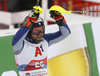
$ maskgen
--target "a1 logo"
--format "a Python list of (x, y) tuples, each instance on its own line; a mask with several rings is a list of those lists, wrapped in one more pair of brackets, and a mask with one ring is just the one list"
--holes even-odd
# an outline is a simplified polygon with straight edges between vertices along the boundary
[(37, 54), (42, 55), (42, 53), (39, 47), (36, 47), (35, 56), (36, 57), (39, 55)]
[[(42, 44), (39, 49), (39, 47), (36, 47), (35, 56), (36, 58), (39, 54), (41, 57), (42, 53), (43, 51), (44, 53), (44, 51), (42, 47)], [(41, 47), (42, 51), (40, 49)]]

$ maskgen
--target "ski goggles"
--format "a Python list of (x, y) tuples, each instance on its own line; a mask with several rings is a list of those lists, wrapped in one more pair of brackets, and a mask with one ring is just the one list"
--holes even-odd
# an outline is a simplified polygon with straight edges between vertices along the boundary
[(39, 26), (41, 27), (37, 27), (33, 28), (32, 33), (32, 34), (37, 35), (40, 33), (42, 33), (42, 35), (44, 35), (44, 31), (43, 26)]

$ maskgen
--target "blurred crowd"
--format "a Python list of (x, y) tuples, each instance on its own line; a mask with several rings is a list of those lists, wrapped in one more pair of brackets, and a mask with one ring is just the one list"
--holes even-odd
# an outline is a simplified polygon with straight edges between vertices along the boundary
[[(35, 6), (37, 2), (37, 0), (0, 0), (0, 11), (14, 12), (16, 12), (26, 10), (31, 10), (33, 6)], [(41, 7), (41, 1), (43, 0), (40, 0), (39, 4)], [(49, 1), (50, 1), (51, 0), (49, 0)]]

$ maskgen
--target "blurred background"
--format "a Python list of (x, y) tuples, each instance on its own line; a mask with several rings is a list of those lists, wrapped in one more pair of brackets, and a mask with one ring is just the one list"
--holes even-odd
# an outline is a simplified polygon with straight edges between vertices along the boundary
[[(38, 0), (0, 0), (0, 29), (8, 29), (13, 28), (13, 29), (15, 28), (19, 28), (22, 24), (22, 22), (25, 17), (26, 16), (27, 16), (29, 12), (32, 8), (32, 7), (36, 5), (37, 1)], [(67, 10), (72, 11), (100, 11), (100, 0), (40, 0), (39, 6), (40, 5), (43, 9), (44, 11), (42, 15), (41, 15), (45, 21), (46, 25), (53, 24), (56, 22), (51, 22), (53, 21), (46, 16), (50, 16), (48, 14), (48, 10), (51, 6), (56, 5), (57, 5), (61, 6)], [(86, 14), (80, 13), (76, 13), (78, 14), (88, 16), (94, 17), (98, 17), (100, 16), (100, 12), (95, 12), (97, 13), (84, 13)], [(47, 12), (46, 14), (44, 13)]]

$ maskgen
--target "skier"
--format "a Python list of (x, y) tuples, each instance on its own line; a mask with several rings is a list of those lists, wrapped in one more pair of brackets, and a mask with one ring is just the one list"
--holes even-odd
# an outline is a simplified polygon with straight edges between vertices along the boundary
[[(42, 69), (46, 69), (47, 67), (47, 51), (49, 46), (53, 44), (57, 43), (69, 36), (71, 33), (71, 32), (63, 16), (64, 15), (58, 15), (57, 12), (60, 13), (57, 11), (50, 11), (50, 14), (51, 16), (56, 22), (59, 27), (59, 31), (52, 33), (45, 34), (45, 27), (43, 19), (39, 17), (39, 13), (35, 13), (34, 10), (36, 9), (33, 9), (29, 15), (29, 16), (26, 17), (21, 28), (18, 31), (13, 38), (12, 44), (14, 51), (14, 53), (17, 57), (17, 67), (20, 73), (22, 70), (22, 72), (29, 71), (34, 71), (30, 74), (34, 75), (34, 73), (33, 72), (37, 70), (37, 71)], [(46, 70), (45, 73), (47, 72)], [(43, 75), (42, 72), (41, 74)], [(45, 76), (47, 76), (46, 74)], [(44, 71), (43, 72), (44, 74)]]

